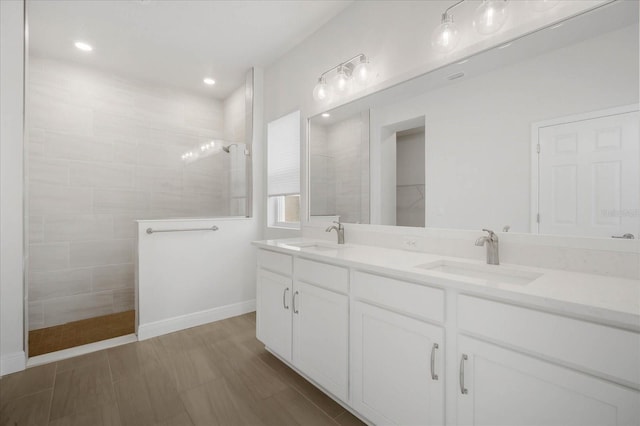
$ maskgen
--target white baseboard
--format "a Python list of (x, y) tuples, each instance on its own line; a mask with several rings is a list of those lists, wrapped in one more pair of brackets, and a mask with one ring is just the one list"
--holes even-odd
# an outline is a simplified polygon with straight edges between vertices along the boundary
[(2, 376), (16, 372), (24, 370), (26, 367), (26, 356), (24, 351), (20, 351), (5, 355), (0, 358), (0, 376)]
[(213, 322), (240, 315), (255, 311), (256, 307), (256, 299), (250, 300), (197, 312), (154, 322), (145, 324), (139, 324), (137, 334), (140, 341), (154, 337)]

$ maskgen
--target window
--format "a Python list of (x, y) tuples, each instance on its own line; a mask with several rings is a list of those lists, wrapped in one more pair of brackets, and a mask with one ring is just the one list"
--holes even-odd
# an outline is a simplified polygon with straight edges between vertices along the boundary
[(267, 190), (268, 202), (268, 226), (294, 228), (299, 229), (300, 225), (300, 111), (296, 111), (269, 123), (267, 127), (267, 156), (268, 186)]

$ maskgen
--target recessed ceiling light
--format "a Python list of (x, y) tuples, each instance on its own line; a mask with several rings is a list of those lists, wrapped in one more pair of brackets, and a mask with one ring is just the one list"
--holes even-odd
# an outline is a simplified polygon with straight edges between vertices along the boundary
[(204, 78), (203, 81), (205, 84), (210, 85), (214, 85), (216, 83), (214, 79), (210, 78)]
[(322, 117), (326, 118), (330, 117), (330, 114), (328, 113), (322, 113)]
[(93, 50), (93, 47), (85, 42), (78, 41), (74, 43), (74, 44), (77, 49), (87, 52), (89, 52)]

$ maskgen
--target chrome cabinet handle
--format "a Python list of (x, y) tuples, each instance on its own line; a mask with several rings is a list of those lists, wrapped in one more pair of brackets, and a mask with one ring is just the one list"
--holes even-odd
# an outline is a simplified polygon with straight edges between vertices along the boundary
[(467, 354), (462, 354), (462, 356), (460, 362), (459, 376), (460, 390), (462, 394), (468, 394), (468, 391), (466, 387), (465, 389), (464, 382), (464, 363), (468, 358)]
[(438, 376), (435, 372), (435, 352), (439, 347), (438, 343), (434, 343), (432, 347), (431, 354), (430, 362), (431, 372), (431, 376), (432, 380), (438, 380)]
[(293, 312), (296, 314), (300, 313), (299, 312), (296, 307), (296, 297), (299, 293), (297, 290), (294, 294), (293, 299)]
[(289, 307), (286, 303), (286, 295), (289, 290), (288, 286), (284, 291), (283, 294), (283, 305), (284, 309), (288, 310), (289, 308)]

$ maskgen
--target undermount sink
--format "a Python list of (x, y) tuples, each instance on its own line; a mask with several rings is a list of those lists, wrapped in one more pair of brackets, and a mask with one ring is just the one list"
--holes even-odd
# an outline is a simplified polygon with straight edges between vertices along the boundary
[(530, 283), (543, 275), (543, 274), (500, 265), (483, 265), (445, 260), (440, 260), (426, 264), (418, 265), (417, 268), (425, 269), (446, 274), (475, 279), (496, 283), (501, 283), (521, 285), (525, 285)]
[(345, 245), (341, 245), (333, 243), (304, 242), (294, 243), (286, 243), (287, 246), (296, 247), (300, 248), (302, 250), (307, 249), (311, 249), (319, 251), (325, 251), (342, 249), (347, 248)]

